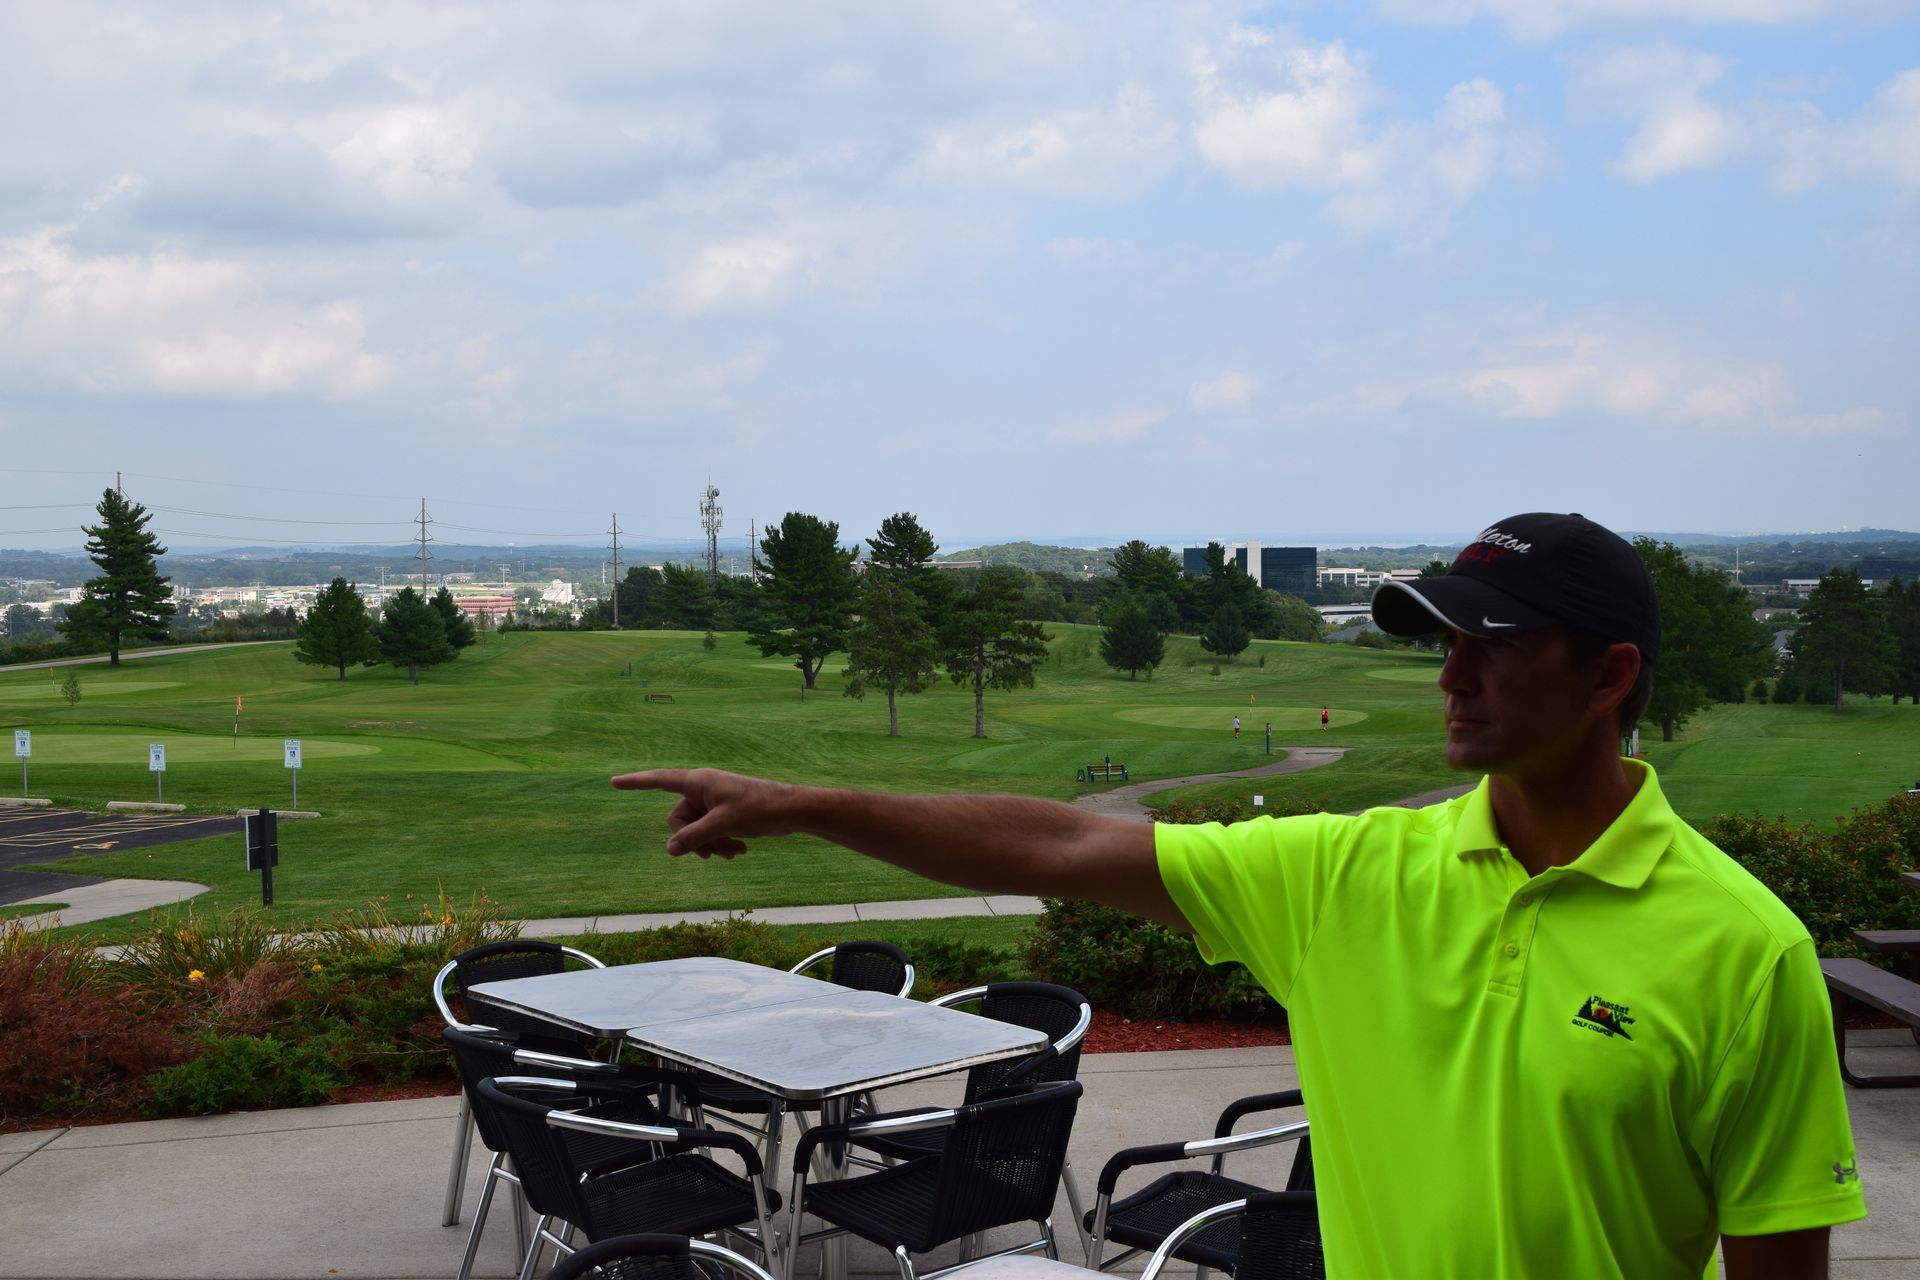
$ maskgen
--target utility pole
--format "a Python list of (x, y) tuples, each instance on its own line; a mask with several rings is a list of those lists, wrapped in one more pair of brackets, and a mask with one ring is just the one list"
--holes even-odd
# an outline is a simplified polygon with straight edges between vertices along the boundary
[(719, 570), (717, 539), (721, 524), (722, 510), (718, 503), (719, 491), (709, 481), (700, 504), (701, 520), (707, 537), (707, 565), (710, 581), (717, 581)]
[(122, 473), (117, 470), (115, 488), (117, 496), (124, 498), (124, 490)]
[(757, 521), (750, 519), (749, 544), (749, 577), (751, 582), (757, 585), (758, 580), (757, 551)]
[(611, 550), (614, 583), (612, 596), (613, 629), (620, 629), (618, 591), (620, 579), (619, 531), (616, 511), (612, 516), (610, 531), (612, 539)]
[(426, 500), (422, 497), (420, 513), (417, 519), (419, 530), (417, 537), (419, 546), (418, 555), (420, 570), (421, 594), (425, 597), (428, 583), (427, 563), (432, 557), (428, 549), (428, 543), (433, 540), (428, 532), (428, 526), (431, 521), (427, 511)]

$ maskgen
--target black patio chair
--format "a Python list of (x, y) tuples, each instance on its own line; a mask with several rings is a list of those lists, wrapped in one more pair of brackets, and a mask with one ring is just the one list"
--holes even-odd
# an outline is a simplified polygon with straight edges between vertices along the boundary
[[(1108, 1160), (1098, 1179), (1095, 1207), (1085, 1221), (1092, 1242), (1087, 1264), (1102, 1271), (1116, 1267), (1142, 1251), (1155, 1250), (1197, 1214), (1220, 1205), (1269, 1193), (1269, 1189), (1229, 1177), (1224, 1166), (1228, 1155), (1257, 1148), (1298, 1142), (1284, 1191), (1305, 1192), (1314, 1188), (1307, 1122), (1303, 1120), (1235, 1134), (1233, 1125), (1250, 1114), (1304, 1108), (1299, 1089), (1240, 1098), (1223, 1109), (1211, 1139), (1155, 1144), (1121, 1150)], [(1234, 1272), (1238, 1259), (1238, 1241), (1233, 1227), (1218, 1224), (1185, 1237), (1174, 1256), (1201, 1267)], [(1208, 1169), (1179, 1169), (1162, 1175), (1122, 1199), (1114, 1199), (1120, 1176), (1130, 1169), (1210, 1156)], [(1125, 1247), (1111, 1258), (1102, 1257), (1108, 1241)]]
[[(1082, 1042), (1092, 1019), (1091, 1006), (1080, 993), (1059, 984), (1030, 981), (1012, 981), (973, 987), (940, 996), (929, 1003), (950, 1008), (973, 1006), (979, 1016), (1045, 1033), (1051, 1038), (1049, 1044), (1030, 1055), (977, 1065), (968, 1071), (962, 1103), (975, 1103), (1012, 1084), (1076, 1080)], [(947, 1138), (947, 1130), (933, 1129), (877, 1134), (859, 1141), (857, 1145), (891, 1160), (908, 1160), (941, 1151)], [(1084, 1254), (1090, 1254), (1091, 1244), (1082, 1220), (1086, 1213), (1070, 1159), (1063, 1162), (1062, 1179)], [(912, 1114), (896, 1110), (893, 1115)]]
[[(540, 1048), (563, 1055), (579, 1055), (587, 1042), (552, 1023), (496, 1006), (466, 1009), (465, 1019), (456, 1015), (449, 1001), (449, 993), (466, 1005), (465, 993), (475, 984), (562, 972), (571, 958), (590, 968), (605, 968), (602, 962), (584, 951), (545, 941), (510, 939), (474, 947), (455, 955), (436, 973), (431, 994), (446, 1026), (470, 1033), (498, 1032), (515, 1037), (523, 1047)], [(458, 1224), (473, 1133), (470, 1092), (463, 1090), (443, 1207), (443, 1227)]]
[[(1049, 1259), (1059, 1257), (1051, 1216), (1082, 1085), (1077, 1080), (1014, 1085), (997, 1096), (945, 1110), (873, 1116), (807, 1130), (794, 1149), (793, 1194), (798, 1205), (830, 1226), (803, 1238), (811, 1240), (846, 1231), (892, 1250), (903, 1280), (918, 1280), (911, 1257), (1001, 1226), (1030, 1221), (1039, 1225), (1040, 1237), (998, 1253), (1028, 1253), (1040, 1248)], [(875, 1138), (939, 1129), (946, 1135), (940, 1151), (856, 1177), (807, 1183), (807, 1172), (816, 1149), (826, 1144), (830, 1158), (847, 1144), (867, 1145)], [(796, 1236), (785, 1252), (789, 1278), (802, 1238)]]
[(775, 1280), (774, 1276), (747, 1257), (720, 1246), (683, 1236), (660, 1234), (623, 1235), (585, 1246), (557, 1262), (549, 1271), (546, 1280)]
[(1236, 1230), (1234, 1280), (1324, 1280), (1325, 1272), (1315, 1192), (1308, 1190), (1260, 1193), (1203, 1210), (1177, 1228), (1157, 1250), (1140, 1276), (1140, 1280), (1158, 1280), (1166, 1265), (1189, 1243), (1211, 1233)]
[[(625, 1094), (617, 1085), (514, 1076), (484, 1080), (478, 1089), (479, 1106), (495, 1108), (524, 1196), (538, 1217), (520, 1272), (520, 1280), (530, 1280), (546, 1245), (570, 1254), (575, 1229), (593, 1243), (620, 1235), (663, 1232), (696, 1237), (725, 1229), (760, 1245), (767, 1257), (777, 1259), (777, 1242), (768, 1225), (768, 1215), (778, 1210), (780, 1198), (765, 1189), (761, 1161), (752, 1144), (738, 1134), (660, 1124), (638, 1124), (609, 1119), (587, 1108), (595, 1102), (620, 1100)], [(576, 1156), (574, 1142), (582, 1134), (630, 1144), (652, 1158), (613, 1167), (585, 1164)], [(698, 1152), (717, 1147), (732, 1152), (747, 1170), (743, 1177)], [(561, 1223), (563, 1235), (549, 1229)]]
[[(498, 1184), (504, 1182), (519, 1196), (519, 1181), (507, 1159), (507, 1135), (495, 1112), (478, 1094), (480, 1082), (492, 1077), (534, 1072), (560, 1079), (587, 1079), (619, 1087), (623, 1096), (614, 1100), (601, 1099), (593, 1113), (620, 1121), (649, 1124), (661, 1118), (656, 1101), (660, 1089), (667, 1085), (684, 1090), (684, 1075), (561, 1055), (523, 1047), (514, 1037), (472, 1032), (449, 1027), (441, 1032), (462, 1083), (463, 1094), (483, 1146), (493, 1153), (455, 1280), (467, 1280)], [(583, 1168), (596, 1172), (651, 1157), (649, 1152), (630, 1142), (586, 1134), (568, 1134), (574, 1160)], [(527, 1246), (525, 1222), (516, 1205), (514, 1215), (518, 1250), (523, 1254)]]

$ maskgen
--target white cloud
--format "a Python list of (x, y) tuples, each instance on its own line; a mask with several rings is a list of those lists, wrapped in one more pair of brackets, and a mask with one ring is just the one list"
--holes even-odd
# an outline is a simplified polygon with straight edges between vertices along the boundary
[(1794, 436), (1853, 433), (1883, 428), (1891, 418), (1872, 405), (1831, 412), (1802, 412), (1788, 371), (1776, 362), (1727, 355), (1656, 324), (1585, 319), (1546, 327), (1542, 332), (1492, 345), (1450, 388), (1479, 410), (1503, 420), (1544, 423), (1597, 416), (1673, 428), (1743, 429)]
[(1499, 22), (1523, 40), (1545, 40), (1571, 29), (1656, 22), (1731, 23), (1766, 25), (1813, 22), (1894, 9), (1896, 0), (1378, 0), (1379, 9), (1391, 18), (1423, 26), (1461, 26), (1483, 16)]
[(1049, 431), (1049, 438), (1056, 442), (1087, 445), (1142, 440), (1150, 430), (1165, 420), (1164, 412), (1142, 407), (1136, 407), (1097, 418), (1081, 419), (1057, 425)]
[(1344, 44), (1287, 43), (1272, 33), (1237, 27), (1197, 70), (1192, 139), (1201, 159), (1243, 188), (1276, 191), (1295, 189), (1327, 193), (1329, 214), (1350, 232), (1363, 233), (1395, 228), (1429, 235), (1501, 170), (1526, 173), (1541, 166), (1546, 150), (1538, 130), (1509, 122), (1503, 92), (1482, 77), (1454, 84), (1430, 119), (1369, 120), (1369, 110), (1377, 97), (1363, 58), (1349, 53)]
[(1189, 404), (1197, 411), (1210, 412), (1244, 407), (1251, 399), (1257, 387), (1255, 379), (1243, 372), (1229, 370), (1212, 379), (1194, 383), (1189, 390)]
[(1853, 118), (1829, 122), (1810, 106), (1803, 108), (1802, 118), (1784, 133), (1782, 156), (1773, 173), (1776, 185), (1791, 192), (1809, 188), (1828, 176), (1843, 176), (1893, 187), (1906, 193), (1920, 193), (1920, 67), (1901, 72), (1880, 87), (1871, 103)]
[(1644, 184), (1688, 169), (1712, 167), (1739, 151), (1745, 145), (1746, 129), (1731, 113), (1705, 100), (1703, 93), (1723, 76), (1729, 64), (1718, 56), (1665, 44), (1621, 48), (1574, 61), (1568, 88), (1576, 109), (1597, 115), (1638, 120), (1638, 126), (1609, 168), (1613, 175), (1631, 183)]
[(688, 315), (719, 311), (764, 309), (779, 305), (819, 277), (818, 251), (790, 233), (769, 232), (717, 241), (704, 246), (674, 273), (668, 284), (669, 306), (679, 314)]
[(1179, 132), (1142, 86), (1126, 85), (1106, 107), (1062, 109), (1018, 120), (975, 119), (935, 129), (929, 138), (919, 163), (929, 181), (963, 187), (1010, 189), (1081, 200), (1117, 199), (1135, 195), (1153, 185), (1170, 169), (1179, 152)]
[(105, 394), (152, 392), (182, 395), (257, 396), (299, 392), (348, 397), (368, 392), (388, 381), (394, 372), (391, 360), (365, 351), (365, 323), (359, 305), (342, 300), (302, 306), (274, 299), (264, 272), (239, 262), (166, 252), (85, 256), (70, 247), (63, 227), (0, 241), (0, 377), (16, 386), (40, 386)]

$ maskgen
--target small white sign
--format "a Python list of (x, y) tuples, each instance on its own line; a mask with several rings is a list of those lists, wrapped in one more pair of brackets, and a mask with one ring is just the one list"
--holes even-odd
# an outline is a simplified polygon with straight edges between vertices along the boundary
[(150, 743), (149, 748), (149, 772), (166, 772), (166, 749), (164, 743)]
[(17, 758), (31, 758), (31, 734), (29, 730), (14, 730), (14, 752)]
[(1264, 795), (1255, 794), (1252, 801), (1254, 807), (1263, 807), (1264, 803)]
[(301, 758), (301, 740), (295, 739), (285, 739), (283, 744), (285, 768), (296, 771), (302, 767)]

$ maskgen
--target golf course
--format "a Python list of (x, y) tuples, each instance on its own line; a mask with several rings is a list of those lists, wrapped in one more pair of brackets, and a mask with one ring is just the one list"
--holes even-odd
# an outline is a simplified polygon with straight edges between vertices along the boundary
[[(298, 807), (323, 816), (281, 825), (273, 919), (288, 928), (377, 898), (467, 901), (482, 891), (513, 917), (545, 917), (930, 897), (959, 892), (805, 838), (771, 841), (733, 863), (664, 855), (665, 796), (612, 792), (610, 774), (654, 766), (718, 766), (813, 784), (905, 791), (1010, 791), (1068, 800), (1093, 788), (1074, 776), (1088, 762), (1125, 764), (1133, 781), (1252, 769), (1292, 746), (1346, 748), (1338, 763), (1291, 775), (1200, 784), (1166, 796), (1283, 794), (1344, 812), (1462, 781), (1440, 765), (1436, 653), (1262, 641), (1228, 663), (1175, 636), (1152, 679), (1130, 680), (1101, 663), (1098, 628), (1049, 623), (1051, 654), (1031, 689), (986, 694), (986, 740), (972, 738), (972, 690), (948, 684), (901, 700), (901, 737), (889, 738), (884, 694), (844, 698), (838, 659), (803, 697), (797, 670), (724, 632), (710, 650), (697, 632), (497, 633), (410, 685), (403, 670), (380, 666), (336, 672), (295, 662), (290, 642), (146, 658), (122, 666), (0, 672), (0, 719), (31, 732), (30, 794), (82, 809), (156, 798), (147, 745), (166, 744), (165, 800), (207, 814), (257, 806), (293, 807), (281, 740), (302, 741)], [(1752, 703), (1711, 708), (1686, 724), (1675, 743), (1642, 740), (1676, 807), (1690, 821), (1741, 810), (1821, 822), (1906, 788), (1920, 772), (1920, 709), (1852, 698), (1844, 709)], [(91, 855), (39, 867), (96, 876), (188, 880), (210, 885), (202, 910), (259, 903), (258, 876), (246, 872), (239, 839), (227, 837)], [(72, 706), (59, 693), (67, 671), (77, 671), (82, 697)], [(79, 927), (110, 938), (117, 924)]]

